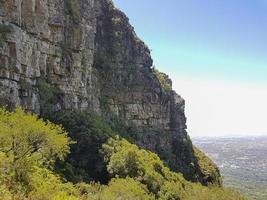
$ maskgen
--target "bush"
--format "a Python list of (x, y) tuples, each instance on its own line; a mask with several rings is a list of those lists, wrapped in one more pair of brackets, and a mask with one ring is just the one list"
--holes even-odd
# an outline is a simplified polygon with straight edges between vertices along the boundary
[(153, 69), (153, 74), (156, 76), (160, 83), (162, 87), (165, 91), (170, 91), (172, 89), (172, 85), (171, 81), (168, 76), (169, 75), (164, 74), (166, 73), (161, 72), (156, 69)]
[(184, 196), (183, 200), (246, 200), (246, 198), (242, 197), (239, 193), (229, 190), (213, 186), (205, 187), (199, 184), (193, 184), (189, 187), (187, 187), (187, 191), (185, 196)]
[(41, 79), (37, 81), (37, 87), (39, 91), (40, 97), (40, 105), (41, 109), (40, 114), (42, 118), (48, 119), (56, 113), (59, 109), (62, 92), (57, 86), (47, 83), (45, 80)]
[[(12, 197), (11, 199), (26, 199), (27, 194), (35, 195), (34, 199), (38, 199), (37, 196), (47, 196), (47, 200), (52, 189), (55, 190), (60, 183), (59, 178), (55, 177), (47, 168), (53, 168), (53, 165), (56, 159), (64, 160), (64, 158), (70, 150), (69, 146), (72, 142), (62, 127), (42, 120), (33, 115), (25, 113), (21, 108), (17, 108), (15, 112), (7, 112), (4, 108), (0, 108), (0, 186), (1, 184), (0, 192), (1, 196), (5, 196), (5, 199)], [(44, 175), (42, 177), (40, 172)]]
[(66, 133), (61, 126), (55, 125), (49, 122), (45, 122), (39, 119), (34, 115), (26, 114), (21, 108), (17, 108), (15, 112), (11, 113), (0, 107), (0, 156), (9, 161), (4, 164), (8, 165), (5, 171), (7, 173), (14, 174), (14, 180), (20, 180), (27, 181), (28, 175), (32, 170), (32, 165), (43, 166), (48, 166), (55, 161), (56, 158), (63, 159), (70, 150), (69, 145), (71, 142)]
[(128, 176), (137, 180), (146, 185), (151, 193), (158, 195), (162, 185), (163, 185), (167, 182), (175, 182), (178, 188), (182, 188), (183, 182), (185, 181), (181, 175), (176, 173), (171, 172), (163, 163), (156, 154), (139, 148), (135, 145), (131, 144), (123, 139), (109, 139), (107, 143), (103, 145), (103, 151), (105, 155), (105, 160), (108, 162), (107, 167), (108, 172), (113, 176), (117, 176), (121, 178), (125, 178)]
[(148, 190), (147, 190), (146, 186), (135, 180), (131, 178), (127, 177), (124, 179), (116, 178), (111, 180), (108, 186), (109, 187), (104, 188), (100, 195), (100, 199), (105, 200), (116, 200), (120, 199), (127, 200), (131, 200), (135, 199), (142, 200), (151, 200), (155, 199), (153, 195), (149, 194)]
[(12, 200), (12, 195), (8, 188), (7, 189), (6, 185), (0, 185), (0, 200)]
[(214, 162), (200, 150), (195, 146), (193, 146), (194, 153), (196, 157), (201, 170), (205, 176), (204, 178), (207, 183), (211, 184), (215, 184), (219, 186), (222, 186), (222, 178), (220, 175), (219, 169), (218, 168)]
[(33, 174), (31, 174), (30, 179), (29, 185), (31, 192), (29, 193), (29, 197), (30, 199), (39, 200), (51, 200), (49, 199), (58, 200), (66, 200), (64, 199), (73, 200), (78, 200), (78, 198), (76, 198), (79, 194), (76, 188), (75, 188), (73, 184), (69, 183), (62, 183), (61, 179), (50, 171), (48, 169), (36, 168)]

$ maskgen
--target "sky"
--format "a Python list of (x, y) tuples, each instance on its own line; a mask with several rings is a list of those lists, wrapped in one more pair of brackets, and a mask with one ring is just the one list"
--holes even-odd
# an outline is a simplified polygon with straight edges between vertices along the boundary
[(207, 136), (232, 136), (267, 135), (267, 16), (267, 0), (164, 0), (114, 0), (115, 5), (127, 14), (137, 34), (151, 49), (155, 67), (169, 75), (173, 81), (173, 87), (186, 101), (186, 111), (188, 131), (192, 137)]

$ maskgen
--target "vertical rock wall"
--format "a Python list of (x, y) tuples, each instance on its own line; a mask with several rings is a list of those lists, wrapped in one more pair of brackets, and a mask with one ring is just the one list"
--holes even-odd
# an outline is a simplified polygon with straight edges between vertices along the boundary
[(148, 47), (137, 37), (125, 14), (114, 7), (111, 1), (103, 0), (65, 0), (19, 0), (5, 1), (1, 0), (0, 5), (0, 63), (1, 103), (4, 104), (8, 102), (9, 106), (22, 105), (27, 109), (39, 113), (42, 108), (40, 93), (44, 82), (58, 89), (59, 96), (58, 101), (51, 102), (55, 110), (64, 109), (91, 109), (97, 112), (108, 111), (126, 120), (130, 125), (155, 127), (165, 129), (178, 129), (182, 132), (185, 128), (185, 118), (183, 112), (185, 101), (172, 91), (164, 91), (151, 69), (152, 61)]

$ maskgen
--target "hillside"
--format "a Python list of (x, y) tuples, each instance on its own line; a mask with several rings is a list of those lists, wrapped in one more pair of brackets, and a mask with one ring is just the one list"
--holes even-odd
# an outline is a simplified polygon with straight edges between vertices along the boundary
[[(189, 195), (191, 190), (204, 191), (203, 198), (211, 189), (202, 186), (213, 185), (218, 193), (214, 192), (214, 198), (220, 194), (224, 194), (221, 177), (218, 167), (198, 149), (193, 146), (190, 138), (186, 131), (186, 118), (184, 112), (185, 100), (172, 89), (172, 83), (168, 76), (152, 67), (153, 63), (149, 48), (139, 39), (125, 14), (116, 8), (110, 0), (57, 0), (53, 1), (35, 0), (23, 1), (0, 1), (0, 105), (6, 107), (10, 111), (15, 111), (18, 106), (22, 107), (27, 113), (34, 113), (41, 119), (48, 120), (63, 127), (70, 140), (76, 141), (65, 144), (66, 152), (57, 152), (54, 143), (47, 147), (54, 138), (43, 143), (42, 138), (36, 141), (37, 124), (31, 129), (30, 123), (23, 124), (23, 127), (17, 127), (16, 132), (25, 126), (25, 130), (18, 131), (18, 145), (22, 150), (25, 146), (19, 146), (21, 137), (23, 143), (30, 148), (22, 156), (26, 163), (21, 163), (16, 159), (10, 161), (15, 167), (10, 169), (12, 179), (8, 173), (6, 180), (2, 181), (5, 185), (4, 189), (11, 193), (21, 189), (13, 188), (13, 181), (24, 189), (23, 195), (30, 196), (29, 191), (40, 190), (31, 184), (35, 181), (34, 176), (41, 178), (47, 174), (48, 182), (57, 181), (59, 189), (64, 191), (65, 184), (72, 184), (96, 182), (112, 185), (113, 179), (119, 177), (127, 180), (128, 176), (135, 180), (130, 180), (140, 188), (148, 187), (145, 193), (159, 198), (162, 184), (171, 183), (165, 187), (174, 187), (178, 195), (177, 199), (185, 198), (182, 194)], [(144, 174), (139, 175), (126, 171), (123, 176), (109, 169), (110, 160), (106, 158), (109, 154), (103, 155), (103, 149), (106, 143), (118, 135), (122, 138), (127, 139), (137, 152), (148, 152), (144, 155), (150, 155), (155, 165), (148, 165), (151, 176), (151, 183), (146, 182), (146, 166), (140, 166), (133, 169), (139, 171), (145, 170)], [(0, 149), (4, 158), (17, 157), (19, 151), (13, 145), (10, 151), (6, 149), (17, 137), (6, 129), (10, 124), (3, 120), (3, 129), (0, 135), (4, 141)], [(43, 158), (42, 150), (47, 150), (45, 157), (50, 154), (54, 158), (47, 166), (36, 161), (35, 153)], [(26, 167), (21, 175), (17, 170), (17, 162)], [(25, 138), (19, 134), (29, 130), (29, 136)], [(44, 124), (39, 124), (45, 131), (41, 133), (50, 133)], [(130, 164), (140, 163), (135, 159), (131, 160)], [(148, 184), (159, 184), (155, 189)], [(24, 156), (29, 154), (30, 163)], [(97, 188), (86, 188), (91, 192)], [(6, 111), (1, 111), (4, 119)], [(183, 189), (179, 189), (178, 184), (182, 184)], [(30, 153), (34, 153), (33, 159)]]
[[(63, 129), (61, 126), (38, 119), (37, 116), (25, 113), (21, 108), (17, 108), (15, 112), (9, 112), (4, 109), (0, 109), (0, 196), (0, 200), (91, 200), (95, 199), (104, 200), (116, 200), (123, 199), (132, 200), (136, 199), (145, 200), (149, 199), (155, 200), (246, 200), (238, 194), (215, 185), (203, 186), (198, 183), (193, 183), (185, 180), (181, 173), (172, 172), (160, 159), (157, 155), (147, 150), (141, 149), (116, 135), (112, 136), (113, 132), (104, 122), (94, 116), (84, 117), (82, 123), (71, 118), (67, 119), (76, 123), (75, 129), (80, 131), (76, 132), (86, 140), (101, 139), (109, 134), (109, 139), (103, 144), (99, 148), (101, 156), (86, 157), (86, 151), (77, 155), (84, 158), (80, 162), (85, 162), (89, 159), (93, 160), (102, 157), (102, 166), (99, 162), (95, 167), (100, 168), (103, 166), (107, 171), (108, 182), (104, 184), (97, 183), (93, 181), (81, 182), (85, 176), (77, 176), (76, 172), (82, 169), (72, 165), (71, 161), (75, 158), (73, 154), (77, 153), (81, 146), (89, 141), (73, 141)], [(90, 146), (89, 152), (93, 152), (95, 146), (99, 145), (95, 140)], [(81, 144), (74, 148), (70, 145), (77, 145), (77, 142)], [(65, 159), (68, 154), (72, 154), (66, 161)]]
[(25, 1), (21, 4), (17, 1), (0, 1), (1, 15), (0, 31), (1, 35), (0, 56), (1, 69), (0, 80), (0, 104), (12, 110), (15, 106), (20, 105), (27, 110), (38, 114), (42, 117), (52, 120), (51, 115), (66, 110), (88, 110), (102, 116), (107, 120), (123, 121), (124, 125), (133, 131), (132, 136), (128, 133), (135, 143), (143, 147), (158, 153), (165, 162), (174, 170), (183, 172), (187, 180), (199, 181), (206, 185), (207, 183), (194, 155), (191, 142), (186, 132), (186, 119), (184, 113), (184, 100), (171, 89), (171, 80), (167, 81), (170, 85), (167, 89), (162, 86), (156, 72), (152, 68), (152, 61), (148, 47), (136, 35), (125, 14), (115, 8), (112, 2), (108, 0), (90, 0), (52, 1), (47, 2), (39, 1)]

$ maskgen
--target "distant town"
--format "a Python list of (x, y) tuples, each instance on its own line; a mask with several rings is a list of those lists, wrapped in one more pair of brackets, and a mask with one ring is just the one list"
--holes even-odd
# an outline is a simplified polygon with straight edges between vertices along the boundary
[(267, 136), (264, 137), (254, 137), (212, 138), (193, 138), (193, 143), (197, 146), (204, 152), (219, 166), (222, 173), (224, 177), (224, 186), (234, 188), (238, 190), (243, 194), (247, 195), (250, 199), (255, 200), (267, 200)]

